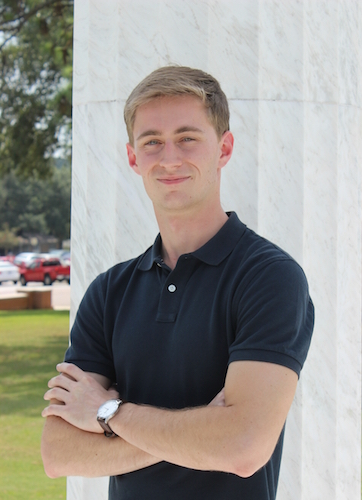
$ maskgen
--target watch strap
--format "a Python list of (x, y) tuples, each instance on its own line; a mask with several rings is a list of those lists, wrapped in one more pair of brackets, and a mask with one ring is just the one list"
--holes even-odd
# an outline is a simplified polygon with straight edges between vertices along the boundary
[(113, 431), (107, 422), (106, 424), (104, 420), (98, 420), (99, 423), (104, 431), (104, 435), (107, 437), (117, 437), (119, 436), (115, 433)]

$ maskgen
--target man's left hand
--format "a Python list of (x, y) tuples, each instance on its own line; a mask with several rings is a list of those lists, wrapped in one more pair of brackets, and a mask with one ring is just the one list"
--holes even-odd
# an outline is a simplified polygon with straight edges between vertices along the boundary
[[(102, 433), (103, 431), (97, 420), (97, 411), (101, 404), (110, 399), (115, 399), (119, 398), (118, 392), (112, 388), (108, 390), (98, 382), (95, 379), (92, 375), (85, 372), (73, 364), (63, 362), (57, 365), (56, 369), (60, 374), (49, 381), (48, 384), (49, 390), (44, 394), (44, 399), (51, 401), (49, 406), (43, 410), (42, 416), (47, 417), (52, 415), (60, 417), (74, 426), (85, 431), (96, 433)], [(51, 400), (56, 400), (61, 403), (53, 404)]]

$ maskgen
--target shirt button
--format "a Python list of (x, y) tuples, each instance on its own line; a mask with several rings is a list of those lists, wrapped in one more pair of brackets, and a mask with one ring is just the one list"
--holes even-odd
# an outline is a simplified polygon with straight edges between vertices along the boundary
[(176, 286), (174, 284), (170, 284), (168, 287), (168, 291), (172, 293), (176, 291)]

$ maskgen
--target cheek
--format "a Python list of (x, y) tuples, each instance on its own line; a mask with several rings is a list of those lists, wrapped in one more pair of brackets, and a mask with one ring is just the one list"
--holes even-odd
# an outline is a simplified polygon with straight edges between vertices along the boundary
[(151, 169), (152, 163), (149, 158), (148, 158), (144, 155), (138, 155), (137, 158), (137, 168), (139, 175), (140, 175), (144, 178), (148, 176)]

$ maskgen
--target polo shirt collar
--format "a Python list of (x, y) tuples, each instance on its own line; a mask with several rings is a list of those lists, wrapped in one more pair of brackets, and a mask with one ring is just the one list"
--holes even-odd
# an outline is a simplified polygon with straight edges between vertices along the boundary
[[(218, 232), (205, 244), (200, 248), (189, 254), (201, 261), (209, 265), (218, 265), (232, 252), (240, 238), (241, 238), (245, 231), (246, 227), (239, 219), (235, 212), (228, 212), (227, 214), (229, 217), (227, 221)], [(140, 270), (146, 271), (150, 270), (155, 262), (160, 262), (161, 256), (161, 237), (159, 233), (153, 245), (143, 256), (138, 266)]]
[(147, 271), (150, 270), (155, 262), (160, 262), (161, 258), (161, 238), (160, 234), (158, 234), (152, 247), (149, 248), (143, 255), (138, 265), (138, 268), (143, 271)]

